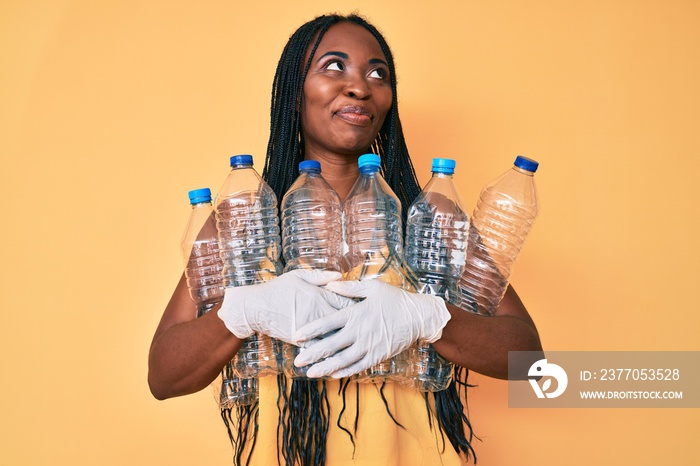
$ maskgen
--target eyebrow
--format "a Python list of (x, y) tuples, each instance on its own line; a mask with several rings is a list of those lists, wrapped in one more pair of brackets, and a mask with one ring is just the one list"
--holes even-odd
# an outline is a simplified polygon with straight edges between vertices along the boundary
[[(336, 56), (346, 60), (349, 59), (349, 55), (343, 52), (337, 51), (328, 51), (318, 58), (317, 62), (328, 56)], [(382, 64), (388, 68), (388, 65), (386, 61), (378, 58), (373, 58), (369, 60), (369, 64)]]
[(386, 61), (378, 58), (374, 58), (369, 60), (369, 64), (381, 64), (389, 68), (389, 66)]
[(337, 56), (339, 57), (347, 60), (349, 57), (349, 55), (345, 53), (337, 51), (329, 51), (322, 55), (317, 61), (319, 61), (328, 56)]

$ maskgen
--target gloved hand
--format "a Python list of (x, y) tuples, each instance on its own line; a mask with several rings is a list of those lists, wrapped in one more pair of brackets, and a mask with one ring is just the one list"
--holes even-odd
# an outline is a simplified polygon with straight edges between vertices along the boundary
[[(296, 340), (306, 342), (338, 329), (336, 333), (310, 343), (295, 359), (295, 366), (300, 367), (316, 363), (307, 370), (308, 377), (317, 378), (329, 375), (335, 378), (346, 377), (371, 367), (403, 351), (417, 340), (422, 339), (432, 343), (440, 338), (444, 327), (451, 316), (443, 300), (437, 296), (411, 293), (376, 279), (360, 281), (336, 281), (328, 284), (326, 288), (341, 295), (366, 299), (358, 303), (310, 323), (297, 330)], [(324, 358), (328, 359), (315, 363)]]
[(341, 278), (341, 274), (337, 272), (313, 270), (295, 269), (264, 283), (246, 286), (226, 288), (222, 305), (217, 314), (231, 332), (239, 338), (244, 339), (257, 332), (296, 345), (296, 341), (293, 337), (297, 329), (314, 320), (332, 313), (354, 303), (351, 299), (341, 296), (320, 287)]

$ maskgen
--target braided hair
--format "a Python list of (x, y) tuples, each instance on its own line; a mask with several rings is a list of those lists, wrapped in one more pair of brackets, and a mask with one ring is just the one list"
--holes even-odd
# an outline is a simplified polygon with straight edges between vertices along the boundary
[[(387, 42), (377, 29), (363, 18), (354, 14), (347, 16), (334, 14), (320, 16), (304, 24), (291, 36), (283, 51), (274, 76), (271, 99), (270, 132), (263, 176), (280, 200), (298, 176), (298, 165), (304, 158), (304, 144), (301, 123), (300, 104), (303, 98), (303, 85), (317, 48), (327, 30), (339, 22), (350, 22), (364, 27), (376, 38), (388, 63), (392, 93), (392, 105), (370, 149), (380, 156), (385, 179), (400, 200), (405, 211), (421, 190), (408, 151), (399, 117), (397, 101), (397, 84), (393, 56)], [(308, 59), (304, 61), (305, 55), (310, 51)]]

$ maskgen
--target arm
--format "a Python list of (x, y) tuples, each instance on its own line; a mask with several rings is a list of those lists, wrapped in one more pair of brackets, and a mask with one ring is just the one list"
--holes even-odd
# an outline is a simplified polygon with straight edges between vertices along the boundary
[(182, 277), (156, 331), (149, 356), (149, 384), (155, 397), (160, 399), (192, 393), (206, 387), (240, 348), (244, 339), (256, 332), (296, 345), (292, 337), (297, 327), (353, 304), (352, 300), (338, 296), (321, 287), (342, 276), (337, 272), (297, 269), (263, 283), (226, 289), (222, 303), (198, 319), (194, 319), (196, 311), (187, 289), (186, 280)]
[(509, 285), (496, 313), (492, 316), (484, 316), (465, 311), (455, 306), (447, 305), (451, 318), (443, 330), (442, 337), (432, 345), (442, 356), (459, 365), (491, 377), (506, 379), (508, 375), (508, 351), (543, 351), (536, 327), (534, 323), (514, 289)]
[(167, 306), (155, 333), (149, 352), (149, 360), (148, 381), (151, 392), (159, 400), (196, 392), (204, 388), (215, 379), (222, 368), (235, 354), (242, 345), (242, 341), (229, 332), (221, 319), (217, 317), (218, 306), (196, 320), (196, 308), (189, 295), (185, 278), (183, 274)]

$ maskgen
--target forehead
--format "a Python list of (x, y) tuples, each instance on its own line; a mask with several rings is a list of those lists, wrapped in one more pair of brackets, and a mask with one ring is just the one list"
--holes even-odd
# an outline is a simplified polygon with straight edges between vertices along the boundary
[(371, 32), (359, 25), (349, 22), (343, 22), (331, 26), (324, 35), (314, 56), (318, 57), (329, 51), (339, 51), (348, 53), (349, 55), (360, 54), (366, 55), (370, 58), (379, 58), (386, 59), (378, 42)]

